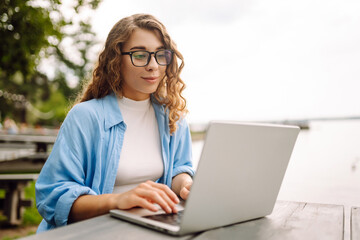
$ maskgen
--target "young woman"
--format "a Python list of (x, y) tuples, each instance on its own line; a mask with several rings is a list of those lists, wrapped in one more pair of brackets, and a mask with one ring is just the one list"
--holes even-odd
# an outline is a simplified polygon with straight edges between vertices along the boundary
[[(120, 20), (110, 31), (104, 49), (99, 57), (98, 64), (94, 71), (92, 80), (86, 87), (77, 104), (71, 109), (62, 125), (52, 151), (41, 172), (36, 185), (37, 209), (44, 219), (38, 228), (40, 232), (70, 223), (107, 213), (111, 209), (128, 209), (139, 206), (154, 211), (158, 210), (155, 204), (159, 205), (165, 212), (178, 212), (175, 206), (179, 201), (178, 195), (185, 200), (188, 196), (194, 172), (192, 167), (191, 138), (188, 126), (184, 118), (186, 111), (186, 102), (181, 94), (185, 86), (180, 76), (183, 65), (183, 58), (168, 34), (164, 25), (151, 15), (137, 14)], [(180, 58), (181, 64), (177, 64)]]

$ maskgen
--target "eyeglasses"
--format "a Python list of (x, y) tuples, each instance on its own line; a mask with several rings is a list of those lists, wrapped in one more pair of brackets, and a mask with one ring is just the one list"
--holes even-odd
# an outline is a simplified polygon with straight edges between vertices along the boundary
[(123, 55), (130, 55), (132, 64), (136, 67), (143, 67), (148, 65), (150, 61), (152, 53), (153, 54), (157, 63), (161, 66), (166, 66), (170, 64), (172, 60), (173, 55), (173, 51), (171, 50), (161, 50), (154, 52), (145, 51), (140, 51), (124, 52), (120, 54)]

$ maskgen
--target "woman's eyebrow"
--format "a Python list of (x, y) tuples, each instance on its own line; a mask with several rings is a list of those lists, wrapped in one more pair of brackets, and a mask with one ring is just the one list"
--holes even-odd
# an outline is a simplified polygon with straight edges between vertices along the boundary
[[(135, 46), (130, 49), (131, 50), (138, 49), (142, 50), (146, 50), (146, 47), (142, 46)], [(164, 49), (164, 46), (159, 46), (161, 47), (156, 48), (156, 50)]]
[(134, 46), (136, 47), (132, 47), (130, 50), (138, 49), (145, 50), (146, 48), (142, 46)]

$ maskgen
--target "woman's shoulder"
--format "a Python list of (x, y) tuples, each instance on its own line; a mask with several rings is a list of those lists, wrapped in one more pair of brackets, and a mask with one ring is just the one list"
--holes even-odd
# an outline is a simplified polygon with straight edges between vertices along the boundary
[(69, 113), (71, 112), (85, 114), (93, 114), (100, 110), (99, 108), (101, 108), (101, 99), (93, 99), (86, 101), (75, 104), (72, 108)]
[(108, 95), (104, 97), (97, 99), (93, 99), (83, 102), (77, 104), (73, 106), (73, 107), (69, 112), (66, 118), (67, 118), (69, 122), (74, 122), (81, 125), (86, 125), (91, 124), (89, 125), (99, 124), (103, 125), (104, 122), (114, 122), (121, 121), (117, 119), (122, 119), (119, 107), (117, 101), (116, 96), (112, 95)]
[(92, 99), (87, 101), (79, 103), (73, 106), (71, 110), (68, 113), (64, 122), (64, 124), (78, 125), (80, 127), (86, 127), (90, 125), (93, 126), (97, 123), (103, 122), (104, 116), (104, 112), (103, 108), (102, 99)]
[(71, 110), (69, 111), (68, 116), (71, 117), (81, 117), (82, 119), (87, 118), (97, 118), (103, 116), (102, 111), (103, 108), (101, 103), (101, 99), (92, 99), (87, 101), (79, 103), (73, 106)]

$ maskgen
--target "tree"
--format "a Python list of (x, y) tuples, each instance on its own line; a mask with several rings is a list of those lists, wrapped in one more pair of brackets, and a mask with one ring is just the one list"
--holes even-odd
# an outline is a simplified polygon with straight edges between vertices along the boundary
[[(58, 105), (64, 105), (64, 112), (68, 105), (67, 101), (74, 95), (75, 90), (69, 87), (66, 78), (69, 74), (79, 82), (86, 78), (90, 70), (91, 59), (87, 55), (87, 50), (97, 43), (89, 23), (90, 19), (81, 19), (81, 13), (87, 11), (96, 9), (99, 5), (101, 0), (75, 0), (71, 9), (74, 13), (71, 17), (66, 17), (63, 9), (66, 5), (60, 0), (0, 0), (0, 90), (22, 95), (34, 106), (40, 109), (49, 109), (48, 100), (55, 104), (58, 98)], [(26, 110), (26, 104), (15, 104), (13, 99), (0, 98), (0, 110), (2, 119), (7, 115), (12, 115), (18, 121), (24, 122), (30, 119)], [(45, 69), (54, 68), (55, 75), (50, 80), (49, 73)], [(70, 54), (67, 50), (70, 41), (72, 49)], [(57, 97), (51, 99), (51, 95), (56, 92)], [(46, 63), (47, 59), (51, 59), (50, 63)], [(58, 97), (59, 93), (65, 97)], [(39, 121), (36, 117), (32, 121)], [(58, 114), (59, 117), (65, 114)]]

